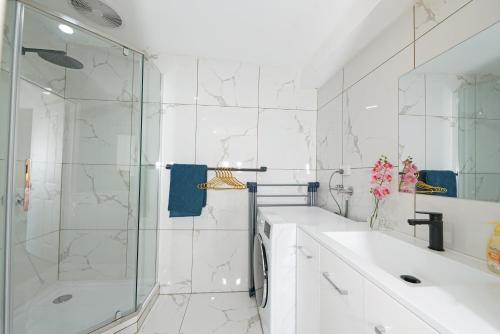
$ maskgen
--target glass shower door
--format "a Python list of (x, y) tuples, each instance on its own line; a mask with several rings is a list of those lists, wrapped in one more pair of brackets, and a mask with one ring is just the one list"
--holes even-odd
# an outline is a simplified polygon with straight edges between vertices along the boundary
[(10, 99), (12, 84), (11, 78), (14, 34), (13, 32), (15, 12), (15, 7), (13, 3), (9, 1), (6, 8), (5, 26), (1, 30), (3, 31), (2, 52), (0, 58), (0, 332), (3, 333), (4, 325), (4, 300), (5, 296), (4, 285), (5, 272), (6, 230), (7, 193), (8, 171), (9, 142), (10, 106)]
[(139, 213), (142, 77), (142, 55), (72, 26), (61, 30), (66, 23), (25, 6), (19, 63), (18, 93), (15, 134), (15, 200), (12, 219), (11, 321), (13, 334), (59, 334), (86, 333), (135, 311), (136, 305), (138, 220)]

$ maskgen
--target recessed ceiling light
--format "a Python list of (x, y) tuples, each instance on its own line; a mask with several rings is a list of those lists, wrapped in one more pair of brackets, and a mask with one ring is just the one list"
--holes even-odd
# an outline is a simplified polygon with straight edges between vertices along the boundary
[(72, 34), (74, 33), (74, 29), (69, 26), (64, 24), (60, 24), (59, 26), (59, 30), (60, 30), (65, 33), (68, 34)]

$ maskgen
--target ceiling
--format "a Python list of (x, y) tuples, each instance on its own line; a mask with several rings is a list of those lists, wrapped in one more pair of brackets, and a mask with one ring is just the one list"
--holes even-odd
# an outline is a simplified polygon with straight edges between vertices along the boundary
[[(364, 45), (412, 4), (412, 0), (232, 0), (101, 0), (116, 10), (123, 18), (123, 26), (116, 29), (97, 27), (97, 29), (121, 42), (145, 51), (151, 55), (175, 54), (180, 55), (190, 55), (243, 61), (261, 64), (292, 66), (303, 70), (304, 81), (309, 86), (319, 87), (332, 74), (340, 67), (347, 57)], [(70, 6), (68, 0), (35, 0), (54, 10), (72, 17), (86, 24), (91, 25)], [(360, 29), (371, 19), (371, 23), (365, 27), (366, 33), (360, 33)], [(351, 40), (355, 35), (357, 40)]]

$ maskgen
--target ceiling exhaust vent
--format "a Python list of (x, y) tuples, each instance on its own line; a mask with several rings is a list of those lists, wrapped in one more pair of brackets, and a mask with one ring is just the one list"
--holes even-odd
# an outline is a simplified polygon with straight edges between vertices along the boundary
[(69, 3), (83, 16), (90, 21), (104, 27), (111, 28), (116, 28), (122, 26), (122, 19), (118, 13), (112, 8), (106, 4), (99, 0), (69, 0)]

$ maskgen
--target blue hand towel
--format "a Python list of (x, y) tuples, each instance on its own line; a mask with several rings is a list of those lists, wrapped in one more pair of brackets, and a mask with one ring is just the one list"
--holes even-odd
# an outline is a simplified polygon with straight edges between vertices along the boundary
[(207, 182), (207, 165), (194, 165), (174, 164), (171, 168), (171, 172), (169, 198), (168, 210), (170, 211), (170, 217), (178, 217), (201, 216), (202, 208), (206, 206), (206, 190), (197, 189), (198, 184)]
[(419, 172), (419, 179), (429, 185), (434, 186), (442, 187), (447, 189), (447, 193), (434, 193), (431, 195), (450, 197), (457, 197), (457, 178), (456, 174), (452, 171), (442, 170), (423, 170)]

